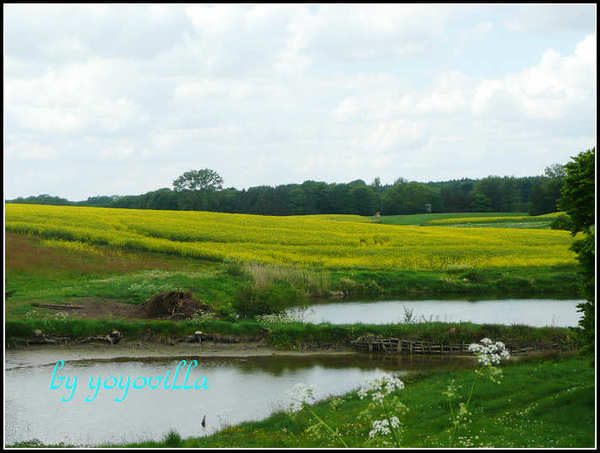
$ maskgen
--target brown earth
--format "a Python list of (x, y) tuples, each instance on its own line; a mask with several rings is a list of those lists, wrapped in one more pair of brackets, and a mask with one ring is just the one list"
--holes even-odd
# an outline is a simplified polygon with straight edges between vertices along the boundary
[[(123, 298), (119, 300), (96, 297), (87, 297), (73, 298), (62, 303), (52, 303), (53, 310), (43, 306), (51, 303), (41, 300), (31, 301), (33, 305), (56, 313), (60, 312), (67, 314), (69, 318), (80, 318), (97, 319), (116, 318), (129, 320), (138, 319), (190, 319), (197, 311), (210, 312), (215, 312), (210, 306), (195, 300), (189, 292), (171, 291), (166, 291), (157, 294), (148, 299), (144, 304), (139, 304), (123, 302)], [(58, 307), (62, 305), (66, 306), (62, 310)]]
[[(62, 310), (57, 309), (48, 311), (59, 313), (57, 312), (66, 313), (71, 318), (87, 318), (91, 319), (110, 318), (117, 318), (130, 320), (135, 319), (150, 319), (144, 306), (139, 304), (129, 303), (114, 299), (95, 297), (70, 298), (64, 305), (82, 307), (78, 309), (70, 309), (66, 308)], [(31, 303), (45, 304), (48, 302), (36, 300)], [(53, 303), (53, 305), (59, 306), (61, 303)]]
[(49, 247), (44, 245), (41, 238), (24, 234), (10, 232), (5, 232), (5, 262), (7, 270), (19, 272), (30, 272), (55, 276), (61, 273), (98, 273), (131, 272), (150, 269), (173, 270), (206, 268), (215, 265), (213, 263), (196, 259), (189, 259), (173, 255), (161, 254), (142, 251), (129, 251), (107, 246), (98, 247), (100, 254)]
[(178, 291), (166, 291), (156, 294), (144, 302), (143, 307), (148, 316), (153, 318), (180, 319), (188, 319), (192, 318), (194, 314), (200, 311), (205, 312), (214, 312), (212, 307), (194, 299), (191, 292), (184, 292)]

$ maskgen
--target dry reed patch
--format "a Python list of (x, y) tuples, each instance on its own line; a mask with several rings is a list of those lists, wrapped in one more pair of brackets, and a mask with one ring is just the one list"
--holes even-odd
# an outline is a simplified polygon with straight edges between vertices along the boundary
[(244, 263), (243, 268), (246, 273), (249, 274), (254, 282), (255, 287), (260, 289), (270, 287), (275, 281), (285, 281), (296, 287), (305, 289), (312, 294), (319, 295), (325, 294), (329, 291), (330, 285), (328, 275), (324, 271), (320, 271), (290, 266), (283, 266), (254, 263)]

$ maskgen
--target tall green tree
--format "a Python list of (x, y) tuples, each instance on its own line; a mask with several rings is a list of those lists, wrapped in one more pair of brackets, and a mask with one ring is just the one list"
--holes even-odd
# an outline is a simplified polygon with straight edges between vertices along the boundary
[(173, 181), (173, 187), (175, 191), (182, 191), (186, 190), (197, 191), (202, 190), (213, 191), (222, 190), (223, 178), (218, 173), (210, 169), (203, 169), (201, 170), (191, 170), (183, 174)]
[(575, 235), (581, 232), (585, 237), (574, 242), (572, 248), (577, 254), (577, 258), (580, 264), (582, 280), (582, 293), (586, 300), (584, 303), (578, 304), (578, 309), (583, 315), (579, 323), (584, 351), (594, 351), (595, 297), (595, 243), (594, 239), (595, 219), (595, 147), (573, 157), (571, 162), (565, 165), (566, 176), (559, 205), (571, 218), (573, 222), (571, 233)]

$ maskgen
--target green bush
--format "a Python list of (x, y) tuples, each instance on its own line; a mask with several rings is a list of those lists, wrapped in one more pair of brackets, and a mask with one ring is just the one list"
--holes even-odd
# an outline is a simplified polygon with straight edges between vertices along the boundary
[(472, 269), (468, 271), (459, 276), (462, 280), (466, 279), (467, 281), (474, 282), (483, 282), (485, 279), (484, 275), (480, 272), (474, 269)]
[(247, 275), (247, 273), (244, 269), (242, 263), (235, 261), (229, 261), (224, 265), (224, 269), (227, 274), (233, 277), (240, 277), (246, 275)]
[(215, 308), (216, 313), (221, 320), (230, 321), (235, 321), (237, 318), (237, 314), (234, 308), (230, 302), (226, 304)]
[(550, 224), (551, 229), (556, 230), (564, 230), (571, 231), (574, 227), (573, 221), (572, 220), (568, 215), (564, 214), (552, 221), (551, 226)]

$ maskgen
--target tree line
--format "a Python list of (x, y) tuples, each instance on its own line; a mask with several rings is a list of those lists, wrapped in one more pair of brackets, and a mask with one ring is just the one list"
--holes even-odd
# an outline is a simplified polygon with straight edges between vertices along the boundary
[(345, 183), (329, 183), (309, 180), (299, 184), (289, 184), (274, 186), (261, 185), (242, 190), (222, 187), (223, 180), (215, 171), (208, 169), (188, 171), (173, 181), (173, 188), (163, 188), (140, 195), (117, 196), (96, 196), (77, 202), (46, 194), (9, 200), (9, 203), (23, 203), (165, 210), (193, 210), (282, 216), (287, 215), (322, 214), (354, 214), (371, 216), (378, 212), (382, 215), (413, 214), (434, 212), (527, 212), (532, 216), (558, 211), (557, 204), (566, 176), (565, 167), (559, 163), (547, 168), (544, 175), (528, 177), (490, 176), (479, 179), (465, 179), (422, 183), (399, 178), (392, 184), (382, 185), (379, 178), (368, 184), (360, 179)]

